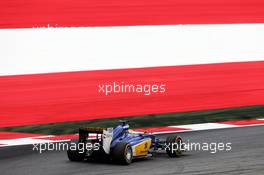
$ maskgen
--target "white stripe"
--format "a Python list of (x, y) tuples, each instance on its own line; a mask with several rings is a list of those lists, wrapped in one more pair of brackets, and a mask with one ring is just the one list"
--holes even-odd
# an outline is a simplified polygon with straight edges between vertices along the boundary
[(39, 139), (25, 138), (19, 138), (21, 139), (16, 139), (4, 140), (0, 140), (0, 144), (4, 144), (8, 146), (24, 145), (34, 144), (41, 143), (55, 142), (56, 141), (48, 140)]
[[(188, 127), (191, 130), (178, 130), (178, 129), (174, 131), (155, 132), (151, 133), (154, 134), (162, 134), (177, 133), (190, 132), (194, 131), (211, 130), (219, 129), (232, 128), (251, 127), (249, 126), (263, 126), (264, 124), (257, 124), (241, 125), (237, 125), (225, 124), (213, 123), (209, 123), (211, 124), (205, 123), (207, 124), (199, 124), (198, 125), (202, 125), (200, 129), (199, 126), (196, 125), (198, 124), (193, 124), (196, 126), (183, 125), (179, 126), (169, 126), (172, 127), (178, 128), (183, 126), (186, 128)], [(143, 132), (139, 132), (137, 133), (141, 133)], [(188, 126), (186, 127), (184, 126)], [(211, 125), (212, 124), (214, 125)]]
[[(8, 146), (25, 145), (44, 143), (57, 142), (70, 141), (70, 139), (53, 140), (49, 140), (52, 139), (54, 137), (59, 137), (59, 134), (58, 136), (54, 135), (44, 135), (42, 136), (38, 136), (23, 138), (14, 139), (2, 140), (0, 138), (0, 147)], [(93, 137), (97, 135), (95, 134), (91, 133), (93, 134), (89, 134), (89, 136)], [(87, 138), (90, 139), (94, 139), (92, 138)], [(76, 135), (78, 135), (77, 133)], [(2, 144), (4, 145), (1, 145)]]
[(203, 130), (218, 129), (228, 128), (237, 127), (236, 125), (227, 124), (213, 123), (204, 123), (200, 124), (192, 124), (186, 125), (172, 126), (170, 127), (184, 128), (192, 130)]
[(0, 29), (0, 75), (24, 74), (89, 70), (128, 68), (160, 66), (182, 65), (226, 62), (249, 61), (264, 60), (264, 24), (230, 24), (228, 25), (183, 25), (161, 26), (142, 26), (120, 27), (92, 27), (70, 28), (53, 28), (31, 29)]

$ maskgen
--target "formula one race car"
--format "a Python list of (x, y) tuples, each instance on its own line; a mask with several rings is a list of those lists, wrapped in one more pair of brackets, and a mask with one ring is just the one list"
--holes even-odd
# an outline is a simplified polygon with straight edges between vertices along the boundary
[(174, 135), (168, 136), (166, 140), (159, 140), (156, 136), (149, 133), (140, 134), (136, 133), (129, 132), (129, 126), (126, 122), (122, 122), (114, 128), (99, 128), (95, 127), (81, 128), (79, 130), (79, 140), (71, 142), (70, 150), (68, 149), (67, 153), (69, 160), (74, 161), (82, 161), (86, 159), (101, 158), (108, 158), (118, 163), (127, 165), (131, 163), (133, 159), (144, 158), (149, 157), (159, 150), (165, 150), (169, 157), (176, 157), (181, 156), (184, 150), (181, 137)]

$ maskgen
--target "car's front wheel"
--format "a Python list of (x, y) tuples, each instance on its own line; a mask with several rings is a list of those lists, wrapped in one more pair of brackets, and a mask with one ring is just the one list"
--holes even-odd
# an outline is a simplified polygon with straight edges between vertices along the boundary
[(166, 142), (167, 147), (166, 151), (169, 157), (177, 157), (181, 156), (183, 151), (184, 151), (181, 137), (180, 137), (176, 135), (171, 135), (167, 137)]

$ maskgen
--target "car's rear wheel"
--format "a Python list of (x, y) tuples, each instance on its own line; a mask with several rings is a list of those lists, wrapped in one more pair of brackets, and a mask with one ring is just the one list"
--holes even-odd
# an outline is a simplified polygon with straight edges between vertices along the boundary
[[(85, 157), (86, 151), (83, 149), (78, 149), (78, 146), (79, 142), (77, 141), (72, 141), (69, 146), (69, 149), (67, 150), (67, 154), (70, 161), (83, 161)], [(72, 145), (75, 144), (75, 146)]]
[(114, 161), (118, 163), (127, 165), (131, 163), (132, 162), (133, 154), (132, 148), (130, 144), (129, 143), (121, 142), (119, 143), (117, 143), (113, 149), (111, 151), (111, 157)]
[(176, 135), (171, 135), (169, 136), (168, 136), (166, 140), (166, 144), (167, 146), (166, 151), (169, 157), (178, 157), (182, 155), (183, 150), (182, 146), (182, 141), (181, 137), (180, 137)]

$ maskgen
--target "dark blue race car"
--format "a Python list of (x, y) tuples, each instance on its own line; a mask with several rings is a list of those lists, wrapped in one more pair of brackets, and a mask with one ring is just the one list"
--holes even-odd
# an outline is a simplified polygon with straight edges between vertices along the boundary
[(79, 131), (79, 139), (70, 143), (71, 145), (67, 152), (69, 160), (74, 161), (82, 161), (86, 159), (107, 158), (121, 164), (130, 164), (133, 159), (144, 158), (151, 156), (159, 150), (165, 150), (169, 157), (176, 157), (181, 156), (184, 149), (181, 137), (174, 135), (168, 136), (166, 140), (162, 140), (158, 139), (155, 135), (148, 133), (140, 134), (131, 132), (129, 129), (129, 125), (125, 122), (121, 122), (120, 124), (113, 128), (100, 128), (96, 127), (80, 128)]

